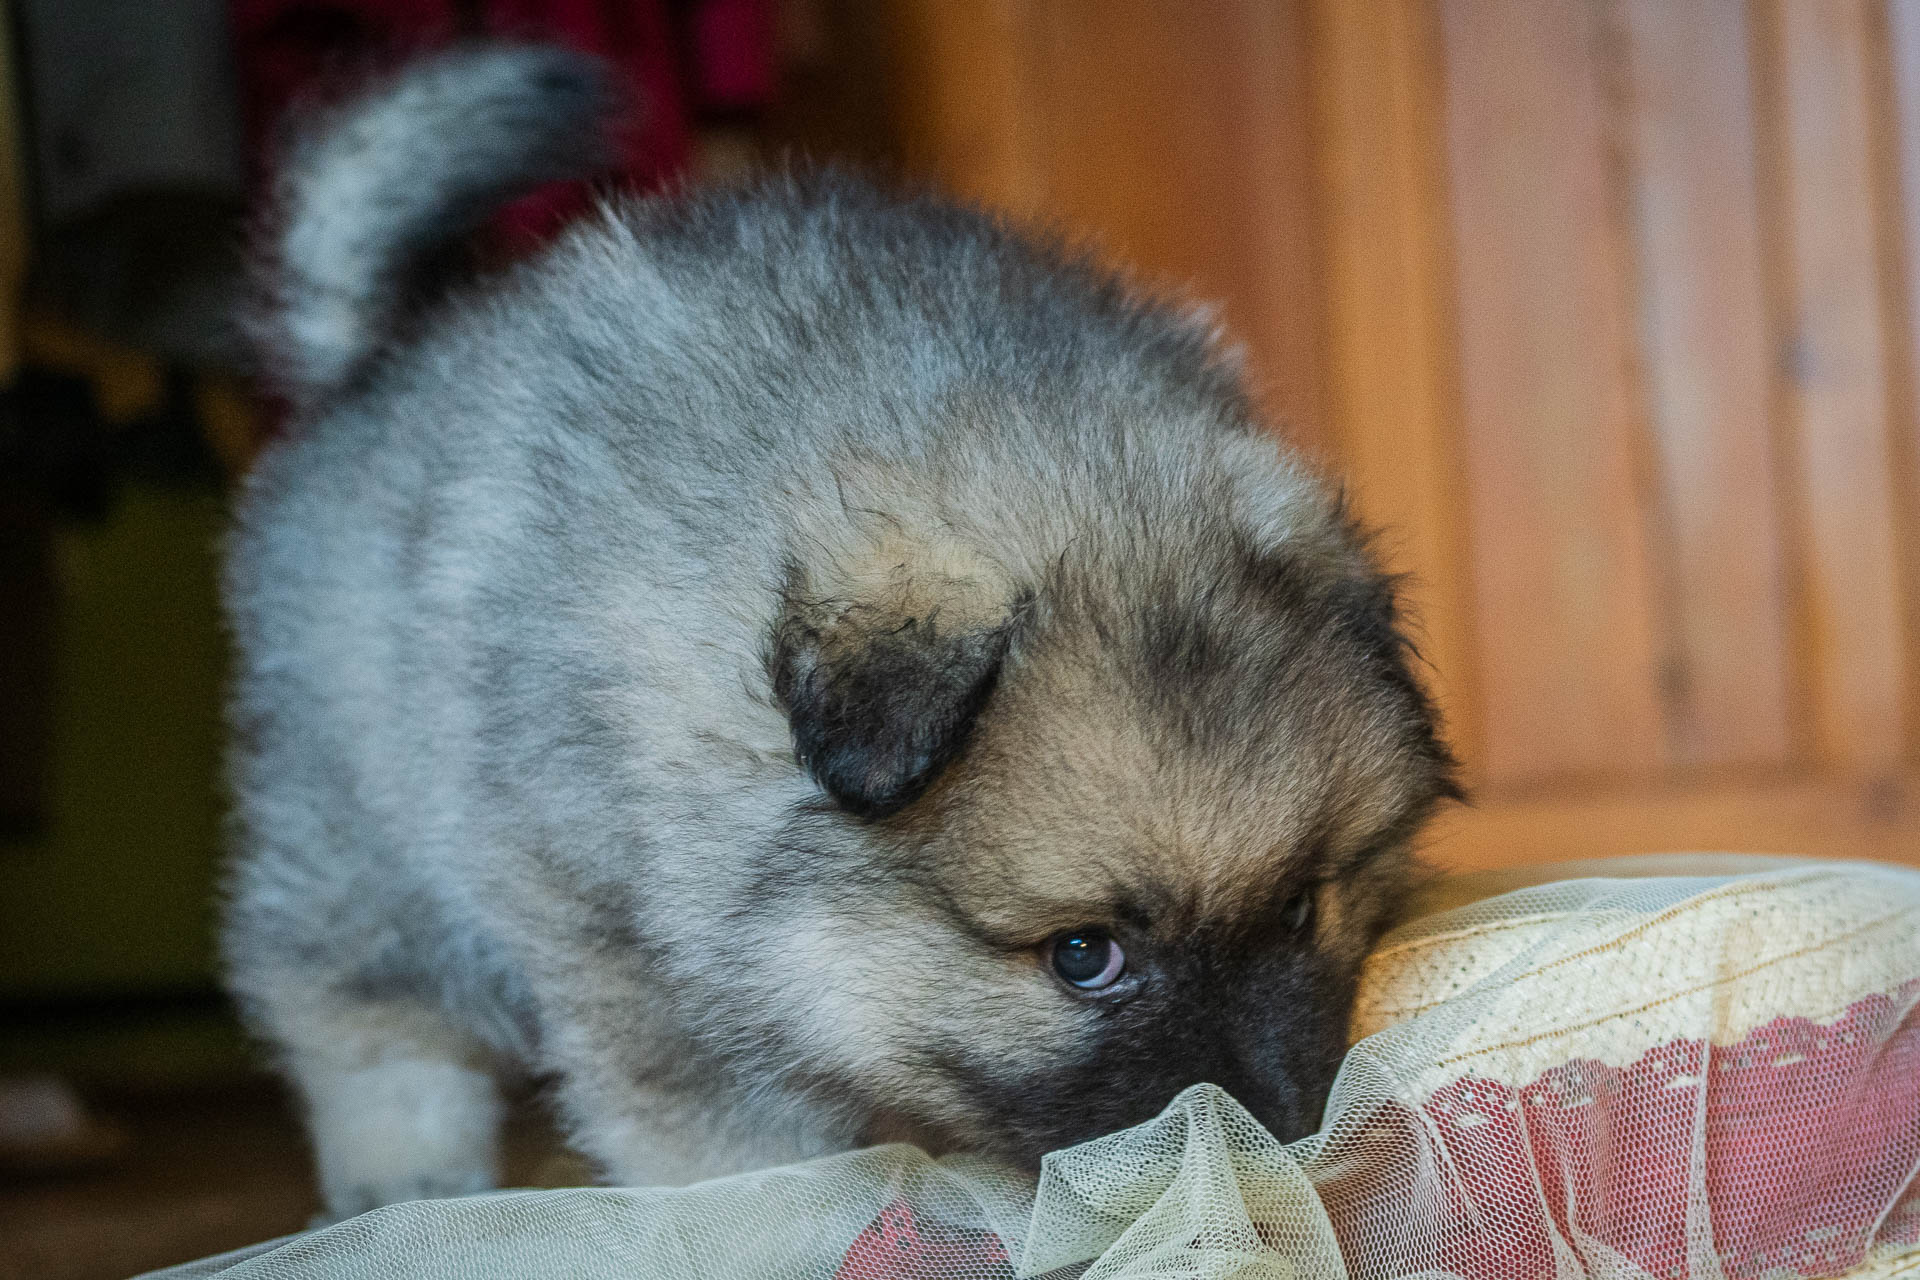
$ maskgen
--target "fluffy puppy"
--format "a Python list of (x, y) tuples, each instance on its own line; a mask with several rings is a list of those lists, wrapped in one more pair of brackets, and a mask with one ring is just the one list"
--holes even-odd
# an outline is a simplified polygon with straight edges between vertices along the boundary
[(241, 495), (224, 586), (239, 658), (232, 707), (237, 849), (225, 932), (232, 989), (305, 1098), (330, 1211), (487, 1187), (494, 1176), (497, 1071), (518, 1066), (548, 1077), (573, 1140), (621, 1182), (677, 1182), (843, 1148), (885, 1134), (1035, 1163), (1044, 1151), (1148, 1118), (1185, 1084), (1217, 1081), (1285, 1138), (1311, 1129), (1340, 1058), (1357, 967), (1409, 874), (1408, 840), (1449, 785), (1448, 760), (1396, 625), (1394, 595), (1341, 508), (1262, 428), (1209, 324), (975, 211), (831, 177), (773, 179), (741, 191), (612, 202), (518, 268), (422, 294), (423, 266), (522, 186), (589, 163), (603, 98), (590, 68), (551, 50), (487, 48), (438, 57), (336, 112), (293, 153), (267, 247), (265, 354), (296, 409), (292, 430), (263, 457)]

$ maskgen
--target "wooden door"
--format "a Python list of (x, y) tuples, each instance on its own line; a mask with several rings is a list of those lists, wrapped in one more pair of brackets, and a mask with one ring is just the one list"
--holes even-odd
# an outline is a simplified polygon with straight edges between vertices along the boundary
[(1477, 802), (1441, 821), (1432, 854), (1455, 866), (1673, 849), (1788, 851), (1920, 860), (1914, 673), (1920, 669), (1916, 344), (1920, 339), (1920, 0), (984, 0), (842, 0), (809, 8), (831, 48), (854, 49), (851, 98), (876, 105), (873, 153), (962, 194), (1087, 235), (1149, 275), (1224, 302), (1227, 321), (1250, 345), (1275, 420), (1348, 482), (1410, 586), (1422, 647)]
[[(1408, 556), (1463, 668), (1447, 691), (1481, 805), (1448, 821), (1441, 856), (1477, 864), (1668, 848), (1759, 849), (1920, 859), (1912, 765), (1913, 437), (1907, 239), (1920, 132), (1900, 119), (1920, 87), (1913, 6), (1803, 0), (1442, 0), (1438, 3), (1315, 6), (1317, 121), (1323, 167), (1355, 174), (1344, 191), (1321, 179), (1330, 304), (1332, 361), (1358, 376), (1397, 357), (1375, 299), (1428, 290), (1423, 339), (1446, 391), (1420, 419), (1398, 404), (1335, 403), (1333, 429), (1375, 518), (1390, 520), (1407, 484), (1390, 442), (1411, 434), (1431, 439), (1451, 474), (1424, 484), (1436, 533)], [(1369, 217), (1427, 228), (1425, 262), (1394, 267), (1369, 250)], [(1433, 181), (1395, 184), (1382, 174), (1425, 166)]]

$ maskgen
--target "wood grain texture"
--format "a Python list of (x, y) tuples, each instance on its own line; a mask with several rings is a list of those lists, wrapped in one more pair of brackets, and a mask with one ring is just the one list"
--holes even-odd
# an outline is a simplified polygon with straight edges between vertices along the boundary
[(1185, 9), (1156, 0), (1054, 0), (1029, 7), (1030, 35), (1024, 90), (1035, 105), (1033, 153), (1044, 178), (1044, 214), (1071, 235), (1090, 237), (1113, 257), (1178, 293), (1220, 306), (1224, 325), (1247, 347), (1266, 408), (1302, 443), (1316, 450), (1323, 443), (1318, 270), (1307, 184), (1306, 74), (1299, 7), (1252, 0), (1211, 0)]
[(899, 161), (907, 177), (932, 182), (959, 196), (1027, 216), (1045, 207), (1045, 176), (1036, 162), (1032, 141), (1038, 127), (1034, 103), (1025, 95), (1030, 56), (1029, 6), (1018, 0), (984, 0), (962, 7), (935, 0), (889, 0), (868, 21), (884, 22), (885, 33), (878, 43), (872, 92), (887, 99)]
[(1756, 6), (1762, 115), (1770, 145), (1767, 191), (1772, 207), (1773, 306), (1782, 340), (1776, 359), (1777, 393), (1784, 416), (1780, 451), (1792, 486), (1787, 503), (1797, 594), (1794, 622), (1805, 691), (1806, 729), (1813, 761), (1822, 766), (1868, 771), (1895, 767), (1904, 754), (1906, 689), (1900, 569), (1895, 541), (1894, 462), (1875, 200), (1869, 58), (1871, 15), (1865, 0), (1836, 0), (1815, 4), (1773, 0)]
[(1089, 242), (1166, 293), (1217, 305), (1226, 328), (1245, 346), (1264, 407), (1292, 438), (1313, 452), (1324, 452), (1320, 301), (1311, 189), (1302, 179), (1310, 164), (1303, 10), (1254, 0), (1209, 0), (1192, 8), (1151, 0), (993, 0), (976, 8), (926, 0), (903, 0), (892, 8), (884, 63), (907, 175)]
[(1876, 159), (1878, 163), (1885, 312), (1890, 340), (1887, 345), (1892, 383), (1893, 435), (1904, 597), (1905, 674), (1909, 695), (1906, 750), (1910, 759), (1920, 758), (1920, 719), (1911, 700), (1920, 680), (1920, 0), (1888, 0), (1878, 32)]
[(1653, 775), (1665, 762), (1656, 681), (1654, 600), (1643, 503), (1635, 468), (1636, 389), (1631, 380), (1631, 313), (1611, 194), (1592, 12), (1581, 0), (1444, 0), (1441, 19), (1446, 61), (1446, 157), (1451, 180), (1478, 665), (1488, 779), (1497, 787), (1586, 775), (1626, 780)]
[(1619, 0), (1612, 18), (1612, 64), (1637, 281), (1639, 344), (1658, 516), (1655, 555), (1662, 592), (1659, 683), (1669, 758), (1677, 766), (1785, 765), (1790, 751), (1789, 658), (1771, 428), (1770, 359), (1745, 6), (1742, 0)]
[(1333, 449), (1358, 511), (1383, 531), (1380, 544), (1394, 570), (1410, 575), (1403, 591), (1450, 741), (1464, 762), (1469, 785), (1476, 784), (1485, 752), (1473, 678), (1474, 626), (1455, 363), (1445, 177), (1440, 161), (1441, 118), (1438, 34), (1424, 0), (1387, 0), (1367, 5), (1318, 0), (1311, 5), (1317, 188), (1326, 290), (1326, 386)]
[(1545, 795), (1529, 800), (1490, 801), (1473, 809), (1456, 809), (1440, 817), (1424, 841), (1427, 860), (1447, 869), (1481, 869), (1587, 857), (1676, 852), (1776, 853), (1920, 863), (1920, 775), (1901, 773), (1870, 780), (1783, 771), (1772, 775), (1705, 785), (1657, 784)]
[(821, 0), (874, 15), (908, 172), (1095, 240), (1148, 274), (1222, 300), (1278, 407), (1331, 462), (1411, 585), (1424, 654), (1483, 806), (1441, 824), (1451, 860), (1473, 864), (1690, 846), (1916, 857), (1920, 833), (1909, 799), (1920, 757), (1911, 686), (1920, 651), (1920, 0), (985, 0)]

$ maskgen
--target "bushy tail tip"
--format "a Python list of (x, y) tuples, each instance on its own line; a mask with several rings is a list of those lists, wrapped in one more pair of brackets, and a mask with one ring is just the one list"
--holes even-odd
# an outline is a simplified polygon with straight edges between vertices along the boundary
[(553, 47), (488, 45), (457, 49), (420, 60), (318, 118), (296, 135), (283, 157), (257, 253), (259, 296), (250, 325), (263, 376), (298, 407), (322, 398), (354, 377), (392, 332), (426, 261), (485, 221), (502, 203), (546, 181), (586, 176), (605, 165), (610, 152), (608, 128), (618, 97), (602, 66), (587, 57)]

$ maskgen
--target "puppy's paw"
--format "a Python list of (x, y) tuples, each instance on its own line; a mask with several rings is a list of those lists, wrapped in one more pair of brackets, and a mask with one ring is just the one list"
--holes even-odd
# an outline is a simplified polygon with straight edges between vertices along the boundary
[(328, 1188), (326, 1207), (315, 1214), (308, 1224), (309, 1230), (325, 1227), (379, 1208), (415, 1200), (452, 1198), (492, 1190), (495, 1182), (489, 1170), (473, 1170), (468, 1172), (446, 1171), (418, 1175), (380, 1183), (358, 1183)]
[(496, 1186), (497, 1136), (502, 1112), (491, 1076), (468, 1065), (446, 1060), (404, 1057), (338, 1073), (309, 1073), (305, 1079), (326, 1214), (336, 1220), (400, 1201), (472, 1194)]

